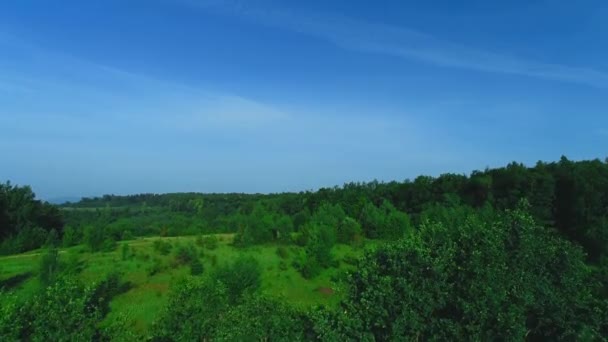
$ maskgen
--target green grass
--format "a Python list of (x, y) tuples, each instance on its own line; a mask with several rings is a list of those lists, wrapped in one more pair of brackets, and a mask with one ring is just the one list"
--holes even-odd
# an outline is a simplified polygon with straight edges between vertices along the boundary
[[(153, 242), (159, 238), (143, 238), (119, 243), (115, 251), (107, 253), (89, 253), (83, 245), (60, 250), (61, 260), (65, 261), (73, 257), (85, 263), (84, 270), (78, 275), (84, 283), (92, 283), (102, 280), (109, 272), (118, 271), (123, 274), (123, 279), (130, 282), (133, 286), (130, 290), (115, 297), (111, 303), (111, 311), (106, 318), (106, 322), (114, 319), (120, 315), (127, 315), (133, 322), (134, 329), (141, 332), (146, 330), (154, 320), (167, 301), (167, 296), (173, 284), (190, 274), (189, 266), (173, 266), (175, 246), (179, 244), (195, 243), (195, 237), (164, 237), (164, 241), (172, 242), (173, 248), (168, 255), (163, 256), (153, 248)], [(344, 290), (334, 278), (354, 266), (339, 262), (339, 267), (326, 269), (318, 276), (312, 279), (305, 279), (293, 268), (292, 263), (298, 254), (304, 252), (299, 246), (285, 246), (289, 253), (284, 260), (278, 255), (276, 245), (257, 246), (246, 248), (236, 248), (231, 245), (233, 236), (229, 234), (218, 234), (219, 243), (217, 248), (211, 250), (196, 246), (198, 253), (204, 266), (203, 276), (213, 270), (212, 258), (216, 258), (218, 265), (230, 263), (240, 256), (251, 256), (258, 261), (262, 270), (262, 281), (260, 292), (267, 295), (277, 297), (297, 307), (306, 308), (317, 305), (335, 306), (344, 295)], [(7, 291), (21, 298), (30, 296), (39, 290), (40, 286), (37, 275), (40, 257), (44, 250), (38, 250), (22, 254), (0, 257), (0, 284), (8, 279), (21, 275), (30, 274), (26, 279)], [(332, 251), (335, 259), (342, 260), (346, 255), (360, 256), (364, 249), (337, 244)], [(148, 272), (155, 258), (159, 259), (163, 266), (161, 271), (153, 275)], [(126, 260), (122, 260), (121, 243), (127, 243), (133, 255)], [(283, 269), (279, 266), (283, 262)]]

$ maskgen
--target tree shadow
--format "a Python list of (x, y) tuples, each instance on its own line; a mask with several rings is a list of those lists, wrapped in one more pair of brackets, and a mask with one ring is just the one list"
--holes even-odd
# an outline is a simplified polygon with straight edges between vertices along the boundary
[(2, 290), (6, 291), (11, 290), (19, 286), (23, 283), (33, 275), (33, 272), (27, 272), (25, 273), (19, 274), (11, 277), (4, 280), (0, 280), (0, 290)]

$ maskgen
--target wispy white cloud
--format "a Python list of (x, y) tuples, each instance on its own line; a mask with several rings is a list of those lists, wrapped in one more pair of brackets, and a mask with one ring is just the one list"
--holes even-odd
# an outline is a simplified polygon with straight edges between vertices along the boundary
[(527, 76), (543, 79), (575, 83), (604, 88), (608, 86), (608, 72), (583, 66), (573, 66), (552, 62), (534, 61), (452, 42), (412, 29), (362, 21), (338, 15), (327, 15), (316, 13), (294, 12), (256, 8), (239, 1), (181, 0), (187, 4), (200, 7), (206, 10), (239, 16), (263, 25), (285, 29), (321, 38), (346, 49), (394, 56), (428, 63), (439, 66), (466, 69), (476, 71)]

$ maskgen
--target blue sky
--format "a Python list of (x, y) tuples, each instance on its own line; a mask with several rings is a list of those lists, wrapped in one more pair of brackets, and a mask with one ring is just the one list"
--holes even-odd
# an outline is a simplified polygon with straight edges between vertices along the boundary
[(608, 5), (603, 1), (469, 1), (264, 1), (166, 0), (42, 1), (21, 0), (0, 4), (0, 179), (31, 185), (41, 198), (149, 192), (199, 191), (204, 192), (263, 192), (296, 191), (343, 184), (350, 181), (401, 180), (422, 174), (461, 173), (502, 165), (514, 160), (532, 164), (539, 160), (605, 158), (608, 154)]

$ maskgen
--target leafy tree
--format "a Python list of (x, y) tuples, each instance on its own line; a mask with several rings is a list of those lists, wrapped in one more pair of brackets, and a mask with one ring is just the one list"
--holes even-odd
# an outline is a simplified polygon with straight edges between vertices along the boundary
[(70, 247), (78, 244), (82, 241), (82, 237), (79, 231), (74, 228), (75, 227), (70, 226), (66, 226), (63, 230), (63, 234), (62, 243), (63, 247)]
[(179, 283), (172, 291), (169, 297), (168, 304), (152, 327), (152, 336), (155, 341), (181, 341), (192, 340), (201, 341), (213, 339), (219, 327), (220, 320), (228, 305), (226, 289), (223, 283), (201, 278), (190, 278)]
[(358, 270), (353, 274), (347, 298), (342, 305), (345, 315), (330, 324), (340, 335), (359, 340), (394, 340), (425, 339), (458, 340), (471, 338), (484, 340), (491, 339), (557, 338), (574, 339), (584, 332), (586, 336), (600, 337), (599, 307), (593, 302), (588, 284), (589, 278), (583, 255), (578, 248), (554, 236), (534, 223), (530, 216), (518, 209), (494, 224), (485, 224), (480, 220), (469, 220), (458, 229), (449, 229), (440, 224), (426, 223), (406, 238), (373, 251), (363, 259)]
[(212, 275), (212, 279), (223, 284), (224, 285), (228, 301), (233, 304), (241, 301), (245, 295), (254, 293), (260, 286), (261, 282), (261, 270), (258, 262), (254, 258), (240, 257), (231, 264), (217, 267)]
[(361, 226), (357, 221), (349, 217), (345, 217), (342, 221), (338, 227), (337, 232), (337, 240), (339, 243), (348, 244), (353, 242), (361, 238), (362, 231)]
[(248, 340), (263, 341), (295, 341), (312, 340), (312, 336), (307, 335), (310, 329), (311, 323), (307, 315), (297, 310), (291, 306), (270, 298), (260, 297), (253, 297), (242, 304), (229, 309), (219, 325), (215, 337), (217, 340), (228, 341), (244, 341)]

